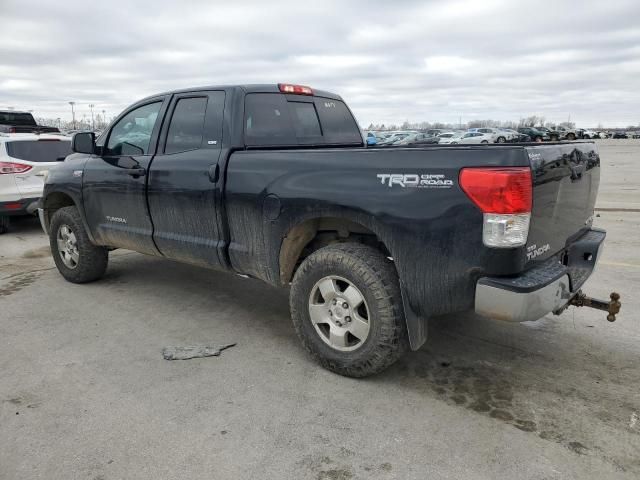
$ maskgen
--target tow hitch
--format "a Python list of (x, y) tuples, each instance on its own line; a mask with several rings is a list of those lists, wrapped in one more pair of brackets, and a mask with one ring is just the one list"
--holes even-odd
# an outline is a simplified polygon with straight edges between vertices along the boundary
[(607, 319), (610, 323), (616, 321), (616, 316), (619, 312), (621, 308), (620, 295), (614, 291), (610, 295), (610, 301), (605, 301), (596, 299), (589, 297), (580, 290), (579, 290), (577, 294), (572, 298), (568, 305), (572, 305), (578, 307), (589, 307), (608, 312)]

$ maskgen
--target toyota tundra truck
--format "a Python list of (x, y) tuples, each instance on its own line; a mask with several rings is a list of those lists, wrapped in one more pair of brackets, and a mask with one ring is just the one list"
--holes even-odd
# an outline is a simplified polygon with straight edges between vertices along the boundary
[(408, 349), (418, 349), (427, 339), (427, 319), (436, 315), (472, 310), (483, 316), (514, 322), (532, 321), (578, 304), (606, 310), (611, 321), (620, 308), (619, 296), (605, 302), (589, 298), (580, 291), (599, 259), (606, 232), (591, 226), (600, 175), (600, 159), (594, 143), (506, 144), (368, 148), (355, 118), (340, 96), (294, 84), (197, 87), (155, 95), (129, 106), (97, 140), (93, 133), (77, 133), (71, 142), (74, 153), (48, 175), (39, 212), (57, 268), (66, 280), (76, 283), (92, 282), (105, 275), (110, 250), (120, 248), (258, 279), (277, 287), (289, 288), (292, 322), (303, 345), (322, 366), (342, 375), (360, 377), (377, 373), (392, 364)]

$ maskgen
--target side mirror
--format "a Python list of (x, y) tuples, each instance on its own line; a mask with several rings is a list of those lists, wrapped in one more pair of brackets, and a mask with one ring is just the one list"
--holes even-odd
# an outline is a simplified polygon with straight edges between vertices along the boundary
[(74, 134), (72, 141), (72, 152), (78, 153), (93, 154), (95, 149), (95, 134), (92, 132), (82, 132)]

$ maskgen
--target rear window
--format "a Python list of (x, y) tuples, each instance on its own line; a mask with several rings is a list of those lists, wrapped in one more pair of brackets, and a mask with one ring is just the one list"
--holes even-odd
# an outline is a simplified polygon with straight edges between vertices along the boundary
[(30, 113), (22, 113), (4, 112), (0, 112), (0, 124), (22, 126), (35, 126), (36, 123), (33, 117)]
[(260, 146), (324, 144), (362, 143), (362, 138), (358, 126), (343, 102), (319, 97), (310, 97), (291, 99), (282, 94), (260, 93), (246, 95), (245, 104), (245, 141), (248, 146)]
[(71, 154), (71, 142), (64, 140), (37, 140), (35, 141), (15, 141), (7, 142), (6, 145), (8, 155), (13, 158), (33, 162), (48, 162), (63, 161), (65, 157)]
[(319, 97), (316, 97), (314, 101), (320, 120), (327, 143), (357, 143), (362, 142), (362, 140), (359, 128), (345, 104), (341, 101)]

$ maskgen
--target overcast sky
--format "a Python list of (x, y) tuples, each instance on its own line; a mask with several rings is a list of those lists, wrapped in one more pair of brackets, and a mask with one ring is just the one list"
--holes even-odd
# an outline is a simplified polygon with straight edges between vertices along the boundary
[(192, 1), (172, 2), (134, 0), (109, 2), (0, 0), (0, 108), (34, 110), (35, 116), (71, 118), (69, 100), (77, 102), (78, 115), (88, 114), (90, 102), (111, 117), (139, 98), (168, 89), (215, 84), (292, 82), (332, 91), (344, 96), (363, 127), (372, 122), (435, 121), (454, 122), (478, 119), (518, 120), (522, 116), (537, 114), (557, 123), (570, 117), (580, 126), (623, 126), (640, 124), (640, 7), (638, 0), (532, 1), (503, 0), (445, 1), (410, 0), (362, 1)]

